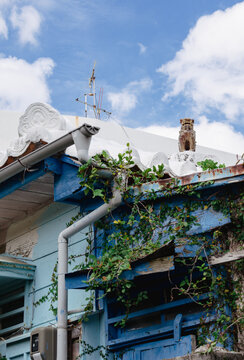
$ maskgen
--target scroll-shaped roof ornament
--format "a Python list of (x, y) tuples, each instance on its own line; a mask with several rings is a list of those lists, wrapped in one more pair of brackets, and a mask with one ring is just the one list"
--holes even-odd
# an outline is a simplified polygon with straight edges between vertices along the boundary
[(26, 110), (24, 114), (20, 118), (18, 130), (19, 136), (23, 136), (30, 132), (31, 129), (36, 128), (43, 128), (53, 130), (65, 130), (66, 128), (65, 124), (65, 120), (58, 111), (49, 105), (42, 103), (37, 102), (30, 105)]

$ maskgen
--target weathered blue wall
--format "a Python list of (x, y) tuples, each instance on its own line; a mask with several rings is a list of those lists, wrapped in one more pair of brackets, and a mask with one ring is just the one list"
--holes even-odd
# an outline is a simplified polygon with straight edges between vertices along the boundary
[[(42, 296), (46, 294), (51, 284), (51, 277), (54, 266), (57, 260), (57, 241), (59, 233), (66, 228), (66, 224), (79, 212), (79, 207), (57, 203), (53, 203), (32, 216), (15, 224), (9, 228), (7, 236), (7, 248), (10, 254), (15, 255), (28, 255), (28, 261), (33, 263), (36, 267), (35, 279), (29, 295), (36, 303)], [(23, 335), (12, 338), (1, 344), (0, 352), (5, 353), (8, 360), (26, 360), (30, 359), (29, 354), (29, 334), (32, 329)], [(55, 317), (49, 309), (50, 304), (47, 301), (37, 306), (29, 309), (32, 313), (32, 328), (42, 326), (55, 325), (56, 321)], [(69, 255), (75, 255), (83, 253), (87, 244), (84, 240), (87, 229), (86, 229), (72, 237), (69, 241)], [(84, 291), (78, 290), (70, 290), (68, 298), (69, 306), (69, 310), (76, 309), (80, 309), (84, 306), (86, 295)], [(68, 267), (71, 272), (76, 263), (82, 260), (79, 258)]]
[[(79, 211), (79, 208), (67, 205), (59, 204), (54, 203), (50, 206), (41, 216), (36, 223), (38, 234), (38, 243), (34, 246), (33, 253), (33, 264), (35, 264), (37, 268), (36, 272), (34, 296), (34, 301), (38, 301), (42, 296), (46, 294), (51, 284), (51, 275), (55, 264), (57, 260), (57, 241), (59, 233), (66, 227), (66, 223), (70, 221), (71, 217), (76, 215)], [(52, 313), (48, 310), (49, 306), (49, 302), (44, 302), (44, 303), (35, 307), (34, 311), (33, 326), (43, 326), (55, 321), (55, 318)], [(69, 242), (69, 255), (75, 255), (83, 253), (86, 245), (83, 240), (85, 236), (86, 230), (81, 233), (79, 233), (72, 237)], [(74, 295), (74, 290), (69, 295), (69, 310), (80, 308), (84, 298), (85, 298), (84, 292), (80, 291)], [(74, 267), (75, 263), (69, 266), (70, 271)]]

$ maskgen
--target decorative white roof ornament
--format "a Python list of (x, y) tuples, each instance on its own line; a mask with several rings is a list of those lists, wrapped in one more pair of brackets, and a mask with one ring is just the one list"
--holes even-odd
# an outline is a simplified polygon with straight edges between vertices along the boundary
[(175, 175), (178, 176), (188, 175), (197, 172), (197, 168), (195, 164), (195, 153), (192, 151), (186, 151), (182, 152), (179, 152), (171, 155), (169, 159), (169, 164), (170, 168)]
[(18, 128), (19, 136), (23, 136), (26, 134), (28, 134), (33, 127), (38, 128), (43, 128), (53, 130), (66, 130), (66, 124), (65, 120), (58, 111), (54, 109), (54, 108), (47, 104), (37, 102), (30, 105), (26, 110), (24, 114), (20, 118), (19, 126)]
[(164, 164), (164, 168), (166, 173), (170, 173), (169, 162), (168, 163), (168, 158), (166, 154), (162, 152), (156, 152), (158, 153), (154, 154), (150, 163), (149, 166), (151, 169), (154, 166), (158, 167), (156, 166), (163, 164)]
[(0, 151), (0, 167), (1, 167), (6, 163), (8, 159), (8, 155), (7, 151)]
[(41, 141), (41, 140), (48, 143), (55, 140), (60, 137), (64, 135), (67, 131), (67, 125), (66, 121), (59, 112), (47, 104), (37, 102), (30, 105), (26, 110), (24, 114), (20, 117), (18, 131), (19, 137), (10, 143), (9, 147), (4, 152), (0, 152), (0, 167), (4, 165), (7, 160), (9, 156), (15, 157), (19, 157), (27, 150), (30, 143), (37, 143)]
[(11, 142), (9, 147), (7, 150), (7, 152), (8, 156), (17, 157), (20, 155), (18, 154), (23, 154), (27, 149), (31, 142), (26, 136), (21, 136), (23, 137), (20, 137)]

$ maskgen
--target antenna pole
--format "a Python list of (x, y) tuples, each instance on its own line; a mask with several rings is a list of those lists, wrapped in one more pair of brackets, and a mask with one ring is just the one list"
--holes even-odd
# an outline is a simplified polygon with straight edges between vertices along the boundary
[(95, 84), (95, 76), (93, 76), (93, 105), (96, 106), (96, 99)]
[[(96, 102), (96, 98), (95, 79), (95, 68), (96, 62), (95, 60), (91, 76), (89, 79), (89, 84), (90, 92), (84, 94), (84, 101), (79, 100), (79, 98), (78, 98), (75, 100), (85, 105), (85, 117), (88, 117), (88, 106), (92, 108), (93, 108), (94, 113), (95, 117), (96, 118), (100, 119), (101, 112), (103, 112), (108, 116), (112, 115), (111, 114), (111, 112), (105, 111), (107, 110), (101, 108), (103, 95), (103, 88), (100, 88), (98, 103), (97, 105)], [(88, 95), (89, 97), (93, 96), (93, 105), (89, 104), (88, 101)]]
[(83, 94), (85, 95), (85, 117), (87, 117), (87, 94)]

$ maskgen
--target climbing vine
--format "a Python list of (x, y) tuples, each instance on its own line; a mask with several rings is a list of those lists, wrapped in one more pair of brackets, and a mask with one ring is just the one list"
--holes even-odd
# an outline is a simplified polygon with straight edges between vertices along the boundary
[[(204, 313), (198, 335), (198, 344), (208, 344), (208, 351), (212, 350), (214, 346), (221, 343), (226, 346), (229, 332), (242, 331), (244, 323), (243, 306), (241, 299), (241, 275), (244, 268), (244, 264), (242, 260), (227, 266), (211, 267), (209, 260), (211, 255), (219, 256), (234, 246), (229, 239), (234, 239), (235, 246), (239, 249), (244, 244), (244, 193), (243, 188), (238, 192), (229, 192), (222, 189), (212, 193), (207, 190), (211, 182), (198, 183), (194, 185), (180, 185), (177, 179), (168, 178), (163, 165), (155, 166), (142, 171), (134, 162), (131, 150), (128, 143), (125, 154), (119, 154), (117, 159), (112, 158), (104, 151), (90, 160), (79, 168), (80, 186), (84, 189), (84, 193), (107, 203), (113, 195), (112, 190), (120, 191), (123, 201), (122, 206), (95, 224), (96, 234), (96, 244), (88, 232), (87, 240), (87, 248), (80, 265), (76, 265), (75, 269), (79, 269), (87, 273), (87, 283), (88, 301), (84, 309), (84, 319), (88, 318), (89, 313), (93, 311), (94, 293), (89, 290), (103, 290), (101, 297), (110, 296), (116, 299), (121, 305), (125, 317), (118, 322), (116, 326), (125, 327), (129, 313), (148, 298), (147, 290), (143, 290), (135, 294), (135, 282), (122, 275), (132, 270), (133, 261), (140, 259), (153, 253), (164, 245), (174, 242), (175, 248), (181, 248), (182, 252), (175, 253), (175, 263), (182, 269), (188, 270), (180, 283), (174, 283), (168, 276), (172, 284), (171, 291), (171, 301), (176, 296), (189, 297), (195, 302), (202, 306)], [(231, 218), (231, 224), (215, 229), (207, 234), (196, 235), (191, 231), (200, 226), (198, 214), (209, 209), (220, 212), (225, 216)], [(204, 170), (225, 167), (224, 163), (219, 165), (208, 159), (198, 164)], [(85, 353), (104, 350), (106, 359), (106, 349), (99, 348), (93, 349), (87, 344), (83, 346)], [(155, 191), (153, 186), (146, 186), (142, 188), (143, 184), (158, 182), (163, 179), (161, 187)], [(181, 255), (187, 246), (195, 249), (192, 254), (185, 257)], [(205, 319), (215, 314), (216, 319), (210, 326), (205, 324)], [(54, 277), (54, 286), (49, 292), (56, 299), (55, 287), (57, 281)], [(205, 300), (201, 300), (201, 295), (206, 293), (210, 294)], [(226, 309), (228, 305), (232, 312), (231, 317)], [(78, 219), (73, 218), (69, 225)], [(109, 174), (112, 176), (101, 176), (101, 174)]]
[[(208, 300), (204, 302), (198, 301), (205, 311), (204, 318), (211, 316), (214, 307), (217, 315), (216, 327), (210, 331), (203, 321), (201, 330), (198, 337), (200, 344), (209, 341), (209, 348), (219, 343), (226, 344), (228, 333), (234, 323), (243, 326), (243, 305), (238, 304), (240, 316), (231, 316), (226, 313), (227, 303), (234, 312), (238, 309), (236, 303), (240, 295), (240, 278), (234, 281), (230, 275), (232, 271), (231, 267), (219, 267), (218, 271), (210, 266), (208, 260), (209, 255), (219, 255), (228, 249), (228, 238), (223, 239), (223, 233), (220, 228), (212, 232), (212, 236), (199, 236), (189, 235), (191, 229), (200, 225), (196, 213), (200, 210), (212, 209), (223, 213), (223, 216), (231, 216), (232, 224), (232, 230), (235, 229), (236, 243), (240, 245), (243, 243), (243, 212), (236, 211), (238, 207), (243, 211), (243, 194), (220, 194), (217, 200), (215, 195), (206, 200), (201, 198), (201, 192), (197, 189), (209, 186), (208, 182), (193, 185), (179, 186), (178, 181), (173, 179), (167, 182), (160, 191), (155, 192), (152, 187), (140, 192), (142, 184), (158, 181), (165, 177), (163, 165), (141, 171), (133, 161), (132, 154), (128, 144), (128, 149), (124, 154), (120, 154), (117, 160), (110, 157), (105, 151), (79, 168), (80, 185), (85, 189), (85, 194), (100, 198), (106, 203), (111, 196), (111, 182), (107, 180), (101, 181), (99, 170), (105, 169), (111, 172), (122, 195), (124, 203), (121, 212), (110, 214), (104, 219), (96, 223), (96, 228), (99, 233), (100, 251), (98, 245), (96, 254), (90, 251), (84, 263), (77, 267), (83, 270), (88, 270), (87, 290), (96, 289), (103, 289), (104, 296), (113, 295), (124, 309), (125, 316), (117, 325), (123, 327), (131, 310), (148, 298), (147, 290), (138, 293), (136, 297), (131, 295), (134, 287), (134, 282), (123, 277), (123, 272), (130, 271), (132, 262), (152, 253), (168, 242), (174, 241), (176, 247), (183, 246), (197, 246), (197, 250), (194, 256), (186, 258), (180, 256), (176, 257), (176, 262), (188, 269), (188, 273), (180, 283), (173, 286), (171, 292), (173, 297), (175, 293), (197, 299), (205, 292), (211, 292)], [(178, 194), (184, 199), (183, 204), (174, 205), (169, 202), (158, 202), (158, 196), (171, 197)], [(224, 168), (224, 164), (219, 165), (208, 159), (198, 164), (203, 170), (219, 168)], [(193, 275), (196, 271), (201, 275), (196, 279)]]

